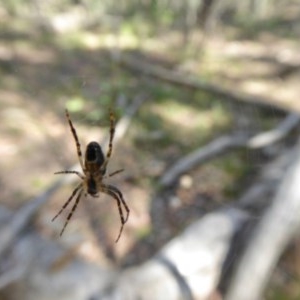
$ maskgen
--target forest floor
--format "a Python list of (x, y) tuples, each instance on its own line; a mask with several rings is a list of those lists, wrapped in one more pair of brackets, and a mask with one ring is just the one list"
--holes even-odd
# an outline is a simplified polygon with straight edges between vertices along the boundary
[[(92, 140), (102, 141), (109, 131), (109, 119), (108, 108), (112, 107), (119, 120), (124, 114), (127, 107), (137, 95), (143, 95), (147, 98), (133, 118), (128, 132), (115, 146), (109, 167), (110, 171), (124, 167), (124, 172), (111, 178), (111, 182), (120, 188), (131, 210), (130, 219), (116, 248), (114, 242), (119, 229), (119, 215), (115, 203), (103, 195), (98, 199), (84, 199), (68, 225), (61, 242), (77, 250), (88, 259), (107, 264), (129, 265), (145, 260), (158, 250), (162, 244), (205, 213), (234, 201), (252, 181), (269, 160), (287, 144), (269, 149), (268, 154), (257, 151), (236, 150), (193, 169), (190, 173), (182, 175), (170, 193), (172, 197), (168, 219), (169, 229), (158, 243), (151, 234), (151, 218), (149, 212), (153, 195), (158, 189), (157, 182), (166, 169), (186, 154), (206, 144), (218, 136), (240, 130), (255, 133), (273, 128), (283, 118), (283, 113), (276, 109), (266, 112), (259, 104), (253, 105), (229, 101), (200, 90), (189, 90), (132, 72), (111, 60), (116, 45), (123, 51), (151, 64), (210, 82), (236, 92), (248, 94), (260, 99), (268, 99), (271, 104), (284, 110), (300, 112), (300, 62), (299, 41), (296, 37), (300, 34), (299, 10), (286, 10), (285, 18), (271, 27), (269, 23), (262, 23), (251, 29), (229, 27), (224, 35), (208, 37), (203, 41), (199, 32), (192, 32), (189, 38), (189, 49), (184, 47), (181, 35), (177, 32), (171, 32), (143, 41), (129, 35), (112, 36), (110, 32), (95, 30), (50, 34), (46, 35), (35, 28), (16, 22), (7, 22), (0, 30), (0, 140), (0, 170), (1, 204), (16, 209), (40, 193), (53, 183), (56, 178), (54, 172), (70, 167), (77, 162), (75, 145), (64, 115), (65, 106), (69, 110), (83, 148)], [(52, 239), (57, 239), (65, 219), (65, 214), (52, 223), (52, 218), (71, 194), (73, 185), (65, 185), (48, 202), (37, 217), (35, 225), (42, 234)], [(293, 279), (284, 288), (291, 299), (300, 293), (297, 283), (299, 283), (300, 266), (290, 266), (289, 259), (298, 252), (293, 252), (286, 259), (282, 268), (292, 274)], [(280, 272), (274, 275), (274, 283), (284, 281)]]

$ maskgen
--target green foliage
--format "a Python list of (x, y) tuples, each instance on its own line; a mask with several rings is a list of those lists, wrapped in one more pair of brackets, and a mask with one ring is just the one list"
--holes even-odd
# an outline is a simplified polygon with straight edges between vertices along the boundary
[(82, 98), (78, 96), (76, 96), (72, 98), (68, 100), (67, 100), (66, 104), (66, 108), (71, 112), (77, 112), (83, 109), (84, 107), (85, 100)]

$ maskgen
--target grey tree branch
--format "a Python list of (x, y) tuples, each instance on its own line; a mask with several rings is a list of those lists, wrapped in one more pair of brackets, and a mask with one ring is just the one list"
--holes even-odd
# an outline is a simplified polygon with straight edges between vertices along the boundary
[(248, 144), (247, 146), (251, 148), (259, 148), (267, 146), (274, 143), (283, 138), (294, 128), (299, 124), (300, 117), (299, 114), (293, 113), (291, 113), (275, 128), (269, 131), (258, 134), (249, 140)]
[(277, 187), (284, 176), (288, 167), (291, 162), (292, 150), (290, 150), (283, 153), (278, 157), (267, 165), (262, 171), (260, 175), (254, 184), (246, 190), (240, 198), (237, 203), (239, 207), (248, 210), (253, 208), (257, 211), (261, 211), (261, 208), (265, 207), (269, 203), (271, 198), (274, 196), (276, 187)]
[(162, 187), (166, 187), (171, 185), (178, 177), (178, 176), (196, 166), (223, 153), (236, 146), (241, 145), (244, 139), (239, 136), (221, 136), (203, 147), (194, 151), (186, 156), (180, 159), (168, 170), (165, 173), (162, 177), (159, 182)]
[(178, 177), (185, 172), (217, 156), (225, 153), (231, 149), (238, 147), (246, 147), (254, 149), (266, 147), (278, 141), (283, 138), (294, 128), (299, 124), (300, 118), (299, 114), (290, 114), (273, 129), (269, 131), (260, 133), (252, 137), (248, 137), (246, 133), (219, 137), (205, 146), (195, 150), (179, 160), (169, 169), (165, 173), (162, 177), (159, 182), (162, 187), (166, 187), (172, 185)]
[(273, 203), (262, 219), (256, 230), (254, 235), (238, 266), (231, 285), (225, 299), (228, 300), (254, 300), (261, 299), (264, 290), (272, 272), (280, 256), (286, 247), (300, 227), (300, 195), (299, 191), (300, 177), (300, 139), (294, 153), (293, 165), (289, 169), (281, 184), (275, 197)]

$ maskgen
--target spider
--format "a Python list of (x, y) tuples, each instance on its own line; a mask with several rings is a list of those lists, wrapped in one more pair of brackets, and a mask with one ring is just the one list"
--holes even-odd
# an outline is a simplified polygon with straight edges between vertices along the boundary
[[(110, 177), (118, 173), (123, 171), (123, 169), (114, 172), (108, 175), (105, 175), (107, 166), (112, 153), (113, 143), (113, 139), (115, 131), (115, 119), (114, 114), (110, 110), (110, 135), (108, 148), (106, 156), (105, 158), (101, 148), (98, 142), (93, 141), (88, 144), (86, 148), (84, 161), (83, 158), (81, 148), (77, 134), (70, 117), (68, 110), (66, 108), (65, 113), (66, 117), (76, 144), (78, 158), (83, 174), (79, 172), (71, 170), (67, 170), (55, 172), (54, 174), (76, 174), (81, 180), (80, 184), (74, 189), (70, 197), (64, 204), (59, 212), (54, 217), (52, 220), (53, 222), (71, 202), (77, 194), (75, 202), (71, 210), (68, 215), (64, 225), (60, 233), (61, 237), (67, 225), (76, 209), (79, 202), (84, 193), (85, 198), (88, 194), (93, 197), (99, 197), (100, 192), (107, 194), (117, 201), (118, 209), (121, 222), (119, 233), (115, 242), (118, 242), (119, 239), (123, 230), (124, 225), (128, 219), (130, 211), (119, 189), (112, 185), (103, 183), (103, 178)], [(126, 211), (126, 217), (124, 217), (122, 206)]]

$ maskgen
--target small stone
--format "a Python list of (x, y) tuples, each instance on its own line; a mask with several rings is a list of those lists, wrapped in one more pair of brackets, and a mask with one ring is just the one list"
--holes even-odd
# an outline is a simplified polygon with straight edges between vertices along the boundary
[(182, 175), (180, 178), (179, 182), (180, 186), (180, 187), (188, 189), (192, 187), (193, 183), (193, 180), (191, 176), (187, 175)]

